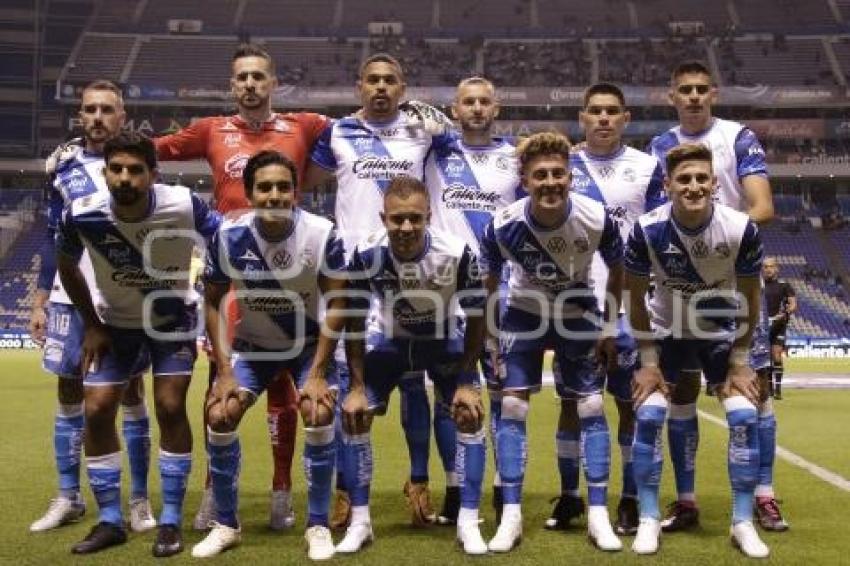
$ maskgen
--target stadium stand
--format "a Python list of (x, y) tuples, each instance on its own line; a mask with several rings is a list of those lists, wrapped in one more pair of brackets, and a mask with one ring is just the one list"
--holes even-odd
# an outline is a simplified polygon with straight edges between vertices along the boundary
[(820, 39), (771, 37), (763, 36), (757, 37), (749, 37), (723, 42), (718, 59), (724, 82), (730, 84), (749, 86), (766, 84), (789, 85), (835, 85), (837, 81), (830, 67)]

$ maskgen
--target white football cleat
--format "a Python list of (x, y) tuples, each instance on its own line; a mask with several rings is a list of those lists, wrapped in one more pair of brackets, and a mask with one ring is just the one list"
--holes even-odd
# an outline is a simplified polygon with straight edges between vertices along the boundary
[(214, 495), (211, 488), (206, 488), (203, 493), (199, 508), (193, 520), (193, 529), (197, 531), (208, 531), (211, 524), (215, 521), (216, 515), (216, 511)]
[(471, 555), (483, 555), (488, 553), (488, 547), (480, 532), (479, 525), (479, 521), (465, 521), (457, 523), (457, 541), (462, 546), (465, 553)]
[(308, 546), (308, 558), (314, 561), (327, 560), (333, 557), (335, 553), (335, 549), (329, 528), (321, 525), (314, 525), (306, 530), (304, 536)]
[(271, 495), (270, 524), (270, 528), (274, 530), (281, 530), (291, 528), (295, 525), (296, 520), (294, 511), (292, 507), (291, 492), (284, 490), (274, 490)]
[(374, 535), (372, 530), (371, 523), (352, 523), (348, 528), (342, 541), (336, 547), (336, 552), (343, 553), (356, 553), (364, 546), (374, 541)]
[(134, 498), (129, 501), (129, 523), (130, 529), (134, 532), (144, 532), (152, 529), (157, 526), (157, 522), (153, 515), (150, 501), (146, 498)]
[(645, 555), (654, 554), (658, 551), (660, 542), (661, 526), (661, 522), (657, 519), (649, 517), (641, 517), (636, 535), (632, 545), (632, 550), (637, 554)]
[(495, 535), (490, 541), (488, 545), (490, 551), (498, 553), (505, 553), (510, 551), (522, 541), (522, 516), (507, 516), (503, 515), (502, 520)]
[(618, 551), (622, 550), (622, 543), (613, 531), (606, 506), (588, 506), (587, 517), (588, 537), (593, 544), (601, 550), (606, 551)]
[(241, 540), (241, 529), (234, 528), (212, 521), (210, 533), (200, 542), (193, 546), (191, 555), (196, 558), (207, 558), (215, 556), (223, 552), (240, 544)]
[(753, 521), (742, 521), (733, 525), (730, 529), (731, 540), (734, 546), (740, 549), (743, 554), (751, 558), (765, 558), (769, 556), (769, 549), (760, 538), (752, 522)]
[(51, 500), (48, 509), (45, 514), (30, 525), (30, 532), (41, 532), (53, 529), (77, 520), (85, 514), (86, 510), (85, 504), (81, 497), (78, 493), (76, 498), (72, 499), (60, 496)]

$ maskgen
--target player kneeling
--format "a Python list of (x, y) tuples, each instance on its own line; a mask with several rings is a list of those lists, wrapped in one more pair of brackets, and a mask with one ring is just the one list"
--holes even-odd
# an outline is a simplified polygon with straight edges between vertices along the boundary
[[(683, 369), (700, 367), (724, 406), (729, 429), (728, 468), (733, 497), (731, 540), (748, 557), (767, 557), (769, 552), (753, 525), (753, 502), (759, 467), (758, 407), (760, 402), (757, 377), (749, 365), (749, 351), (754, 329), (759, 320), (759, 276), (763, 252), (756, 227), (746, 215), (712, 201), (716, 180), (712, 170), (712, 151), (701, 145), (685, 144), (668, 153), (666, 188), (671, 202), (639, 218), (629, 238), (626, 255), (626, 286), (630, 296), (628, 313), (640, 345), (641, 369), (636, 373), (633, 387), (637, 421), (632, 457), (640, 507), (640, 524), (632, 548), (638, 554), (657, 553), (661, 529), (658, 495), (662, 466), (661, 433), (668, 409), (670, 395)], [(654, 278), (656, 287), (647, 310), (646, 298), (650, 277)]]
[[(244, 169), (244, 185), (254, 210), (222, 225), (208, 251), (205, 273), (205, 317), (220, 371), (206, 404), (208, 444), (216, 517), (209, 535), (192, 549), (193, 557), (210, 557), (238, 544), (241, 536), (237, 512), (237, 493), (241, 454), (237, 426), (247, 410), (284, 369), (294, 376), (301, 391), (300, 408), (305, 428), (304, 464), (308, 485), (308, 518), (305, 536), (310, 560), (331, 559), (335, 551), (328, 526), (328, 512), (335, 455), (333, 412), (336, 383), (335, 371), (320, 375), (310, 370), (321, 329), (320, 298), (325, 300), (329, 318), (345, 298), (333, 292), (344, 289), (344, 250), (329, 221), (297, 208), (297, 170), (292, 162), (274, 151), (262, 151), (251, 158)], [(241, 316), (231, 345), (227, 342), (223, 300), (232, 283)]]

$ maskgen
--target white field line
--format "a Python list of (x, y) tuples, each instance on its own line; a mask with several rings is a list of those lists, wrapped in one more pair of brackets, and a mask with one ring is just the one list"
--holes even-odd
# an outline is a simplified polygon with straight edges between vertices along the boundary
[[(806, 471), (824, 481), (843, 491), (850, 492), (850, 481), (842, 476), (819, 466), (792, 452), (778, 445), (776, 446), (776, 455), (786, 461)], [(722, 419), (698, 409), (699, 416), (706, 420), (722, 427), (727, 428), (727, 423)]]

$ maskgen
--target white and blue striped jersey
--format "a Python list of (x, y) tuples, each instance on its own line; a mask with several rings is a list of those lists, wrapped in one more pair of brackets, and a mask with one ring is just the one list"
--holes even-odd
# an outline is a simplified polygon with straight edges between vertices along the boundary
[[(47, 226), (49, 233), (55, 234), (61, 221), (64, 208), (77, 199), (89, 196), (99, 192), (108, 193), (103, 170), (105, 165), (102, 154), (91, 153), (78, 146), (70, 146), (74, 149), (70, 155), (59, 161), (52, 178), (47, 215)], [(88, 252), (84, 252), (80, 260), (80, 268), (90, 290), (93, 304), (100, 305), (101, 298), (95, 279), (91, 260)], [(70, 305), (72, 302), (62, 286), (58, 273), (55, 273), (49, 297), (50, 302)]]
[(737, 277), (756, 277), (760, 275), (763, 251), (757, 227), (746, 214), (723, 205), (714, 205), (711, 218), (705, 226), (695, 230), (690, 230), (680, 225), (672, 216), (672, 205), (668, 203), (640, 217), (634, 227), (627, 243), (625, 268), (635, 274), (654, 278), (655, 288), (649, 303), (653, 329), (659, 336), (690, 338), (728, 339), (734, 331), (734, 316), (730, 313), (738, 303), (734, 296)]
[(666, 156), (671, 149), (683, 143), (700, 143), (711, 149), (713, 157), (713, 169), (719, 185), (714, 196), (716, 202), (744, 212), (748, 211), (748, 204), (740, 180), (749, 175), (767, 176), (765, 153), (754, 132), (740, 123), (713, 117), (710, 128), (694, 136), (682, 132), (681, 126), (677, 126), (651, 140), (649, 151), (659, 160), (666, 173)]
[[(645, 153), (627, 146), (622, 146), (612, 154), (601, 156), (594, 155), (583, 149), (570, 155), (571, 192), (589, 197), (604, 205), (607, 212), (616, 224), (623, 242), (627, 239), (633, 225), (639, 216), (657, 207), (666, 201), (663, 183), (663, 173), (657, 159)], [(591, 275), (594, 290), (601, 311), (604, 307), (608, 269), (598, 253), (594, 258), (591, 268)]]
[(372, 123), (352, 117), (343, 118), (328, 126), (316, 143), (311, 154), (311, 160), (321, 167), (335, 173), (337, 181), (337, 190), (334, 214), (339, 232), (348, 253), (361, 241), (382, 227), (379, 214), (383, 209), (383, 197), (385, 189), (393, 178), (401, 175), (422, 179), (425, 158), (433, 143), (448, 141), (448, 136), (433, 137), (417, 127), (410, 127), (409, 120), (403, 112), (396, 119), (387, 123)]
[[(186, 187), (155, 184), (150, 188), (149, 214), (140, 222), (124, 222), (116, 217), (111, 206), (111, 195), (107, 192), (100, 192), (76, 199), (64, 211), (57, 239), (57, 251), (78, 259), (87, 249), (91, 257), (96, 281), (102, 295), (102, 316), (105, 324), (125, 328), (143, 328), (146, 308), (150, 324), (158, 326), (175, 320), (182, 311), (180, 307), (193, 303), (196, 295), (189, 282), (191, 257), (196, 235), (209, 240), (221, 222), (220, 216)], [(164, 293), (147, 305), (146, 296), (157, 292)]]
[(204, 274), (205, 281), (218, 284), (234, 285), (240, 316), (235, 329), (235, 337), (265, 349), (276, 350), (293, 348), (299, 341), (314, 342), (318, 337), (321, 325), (321, 305), (318, 281), (320, 275), (332, 275), (335, 271), (344, 276), (345, 261), (342, 243), (336, 236), (331, 221), (297, 208), (294, 213), (292, 231), (281, 241), (271, 242), (263, 237), (256, 224), (256, 212), (250, 212), (223, 222), (208, 249)]
[(366, 311), (369, 307), (369, 295), (377, 305), (376, 330), (388, 338), (414, 339), (449, 339), (456, 335), (460, 311), (483, 308), (484, 296), (477, 256), (464, 241), (452, 235), (429, 227), (425, 235), (425, 248), (418, 258), (408, 261), (400, 261), (392, 253), (386, 230), (382, 229), (371, 235), (354, 250), (349, 266), (352, 288), (362, 294), (351, 301), (352, 307)]
[(468, 146), (460, 139), (456, 139), (431, 151), (426, 161), (424, 179), (430, 193), (431, 226), (459, 237), (465, 241), (477, 255), (480, 251), (479, 243), (486, 227), (495, 213), (525, 195), (519, 176), (519, 169), (514, 146), (504, 140), (496, 139), (489, 146)]
[(530, 215), (531, 200), (528, 196), (516, 202), (497, 214), (487, 228), (482, 243), (481, 269), (484, 274), (501, 274), (505, 262), (510, 266), (507, 300), (507, 305), (544, 318), (577, 318), (589, 311), (596, 311), (597, 305), (591, 286), (590, 269), (594, 254), (598, 251), (606, 265), (611, 266), (622, 260), (623, 243), (615, 223), (599, 202), (581, 195), (569, 194), (567, 217), (562, 225), (552, 228), (545, 228), (538, 225)]

